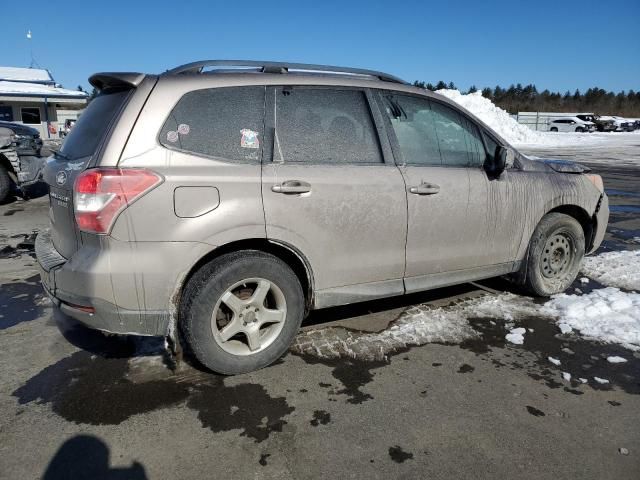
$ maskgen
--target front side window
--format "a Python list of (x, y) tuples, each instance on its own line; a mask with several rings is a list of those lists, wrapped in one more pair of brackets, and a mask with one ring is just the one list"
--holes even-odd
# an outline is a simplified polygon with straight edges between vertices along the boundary
[(251, 86), (249, 87), (233, 87), (197, 90), (185, 94), (171, 112), (160, 133), (159, 142), (166, 147), (231, 162), (252, 162), (260, 160), (262, 148), (264, 124), (264, 108), (265, 86)]
[(484, 164), (486, 157), (484, 145), (477, 126), (450, 107), (419, 97), (399, 95), (392, 95), (385, 100), (385, 105), (404, 163), (411, 165), (437, 165), (463, 167), (478, 167)]
[(486, 154), (480, 133), (476, 125), (450, 107), (436, 102), (431, 102), (434, 119), (443, 165), (477, 167), (482, 166), (486, 158)]
[(417, 97), (399, 95), (386, 98), (385, 105), (387, 113), (390, 118), (391, 124), (397, 140), (404, 163), (411, 165), (441, 165), (442, 163), (434, 121), (434, 117), (429, 100)]
[(339, 90), (298, 87), (284, 87), (276, 91), (276, 133), (274, 153), (274, 161), (336, 164), (345, 163), (359, 164), (368, 163), (382, 163), (382, 156), (365, 94), (358, 90)]
[(21, 110), (22, 122), (25, 124), (41, 124), (40, 108), (36, 107), (23, 107)]

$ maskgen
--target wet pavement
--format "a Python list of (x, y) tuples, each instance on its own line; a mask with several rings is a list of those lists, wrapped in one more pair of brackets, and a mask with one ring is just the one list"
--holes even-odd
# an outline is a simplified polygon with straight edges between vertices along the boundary
[[(307, 478), (637, 478), (640, 471), (640, 355), (617, 345), (588, 341), (576, 334), (561, 334), (554, 323), (524, 301), (516, 325), (528, 329), (522, 346), (504, 342), (513, 320), (469, 314), (476, 305), (510, 287), (500, 280), (469, 284), (406, 297), (313, 312), (290, 353), (271, 367), (246, 375), (223, 377), (206, 372), (192, 360), (177, 364), (165, 350), (163, 339), (109, 336), (90, 330), (52, 310), (38, 285), (33, 256), (33, 233), (47, 225), (47, 197), (0, 206), (0, 399), (0, 478)], [(628, 156), (640, 156), (640, 146), (627, 146), (619, 164), (592, 163), (592, 168), (604, 177), (612, 206), (611, 222), (602, 250), (640, 249), (640, 168), (625, 161)], [(427, 331), (411, 340), (395, 334), (393, 347), (382, 345), (391, 330), (420, 312), (450, 315), (465, 309), (466, 326), (456, 335)], [(593, 151), (553, 151), (555, 158), (588, 159)], [(593, 281), (574, 285), (585, 293), (601, 286)], [(624, 356), (626, 363), (610, 364), (608, 356)], [(607, 379), (609, 383), (593, 382), (594, 377)], [(340, 350), (341, 342), (356, 349)]]

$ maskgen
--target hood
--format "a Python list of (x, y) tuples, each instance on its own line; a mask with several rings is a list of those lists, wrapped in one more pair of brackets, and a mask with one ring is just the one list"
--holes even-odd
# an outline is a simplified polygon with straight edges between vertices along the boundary
[(580, 164), (569, 161), (556, 159), (543, 159), (540, 160), (552, 169), (557, 172), (564, 173), (587, 173), (591, 171), (590, 168)]
[(519, 162), (523, 171), (549, 172), (551, 170), (561, 173), (578, 174), (591, 172), (590, 168), (580, 164), (569, 161), (558, 159), (548, 159), (532, 156), (527, 156), (521, 155)]
[(34, 128), (21, 124), (12, 122), (0, 121), (0, 127), (8, 128), (12, 130), (17, 135), (22, 135), (39, 136), (39, 132)]

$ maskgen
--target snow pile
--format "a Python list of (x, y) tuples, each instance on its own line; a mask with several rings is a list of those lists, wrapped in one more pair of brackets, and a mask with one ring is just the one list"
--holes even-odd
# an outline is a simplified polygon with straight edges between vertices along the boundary
[(564, 133), (535, 131), (513, 119), (508, 112), (497, 106), (490, 100), (482, 96), (480, 91), (463, 95), (459, 90), (442, 89), (435, 92), (457, 103), (475, 115), (488, 125), (510, 143), (521, 146), (526, 145), (530, 147), (548, 146), (552, 147), (571, 146), (605, 146), (612, 141), (617, 142), (622, 138), (626, 138), (630, 135), (635, 136), (634, 133), (640, 133), (640, 131), (629, 133), (625, 132), (621, 133)]
[(497, 106), (487, 98), (483, 97), (480, 91), (467, 94), (463, 94), (457, 90), (442, 89), (435, 92), (454, 101), (471, 112), (492, 128), (500, 135), (510, 143), (546, 143), (544, 135), (539, 132), (534, 131), (524, 125), (520, 124), (509, 115), (509, 113)]
[(640, 291), (640, 250), (634, 251), (616, 251), (603, 253), (596, 256), (586, 257), (582, 267), (582, 272), (602, 284), (608, 286)]
[(596, 340), (621, 344), (627, 348), (634, 350), (640, 350), (640, 294), (623, 292), (616, 288), (609, 287), (607, 288), (593, 291), (588, 294), (579, 296), (575, 295), (559, 294), (544, 305), (542, 312), (558, 317), (558, 324), (565, 324), (580, 332), (584, 336)]

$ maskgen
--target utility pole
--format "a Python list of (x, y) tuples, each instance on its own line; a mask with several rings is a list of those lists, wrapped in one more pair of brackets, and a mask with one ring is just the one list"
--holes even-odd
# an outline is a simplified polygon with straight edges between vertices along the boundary
[(41, 68), (37, 61), (35, 59), (33, 54), (32, 39), (32, 33), (30, 29), (29, 29), (26, 36), (29, 44), (31, 61), (30, 66), (30, 68), (34, 68), (34, 66)]

